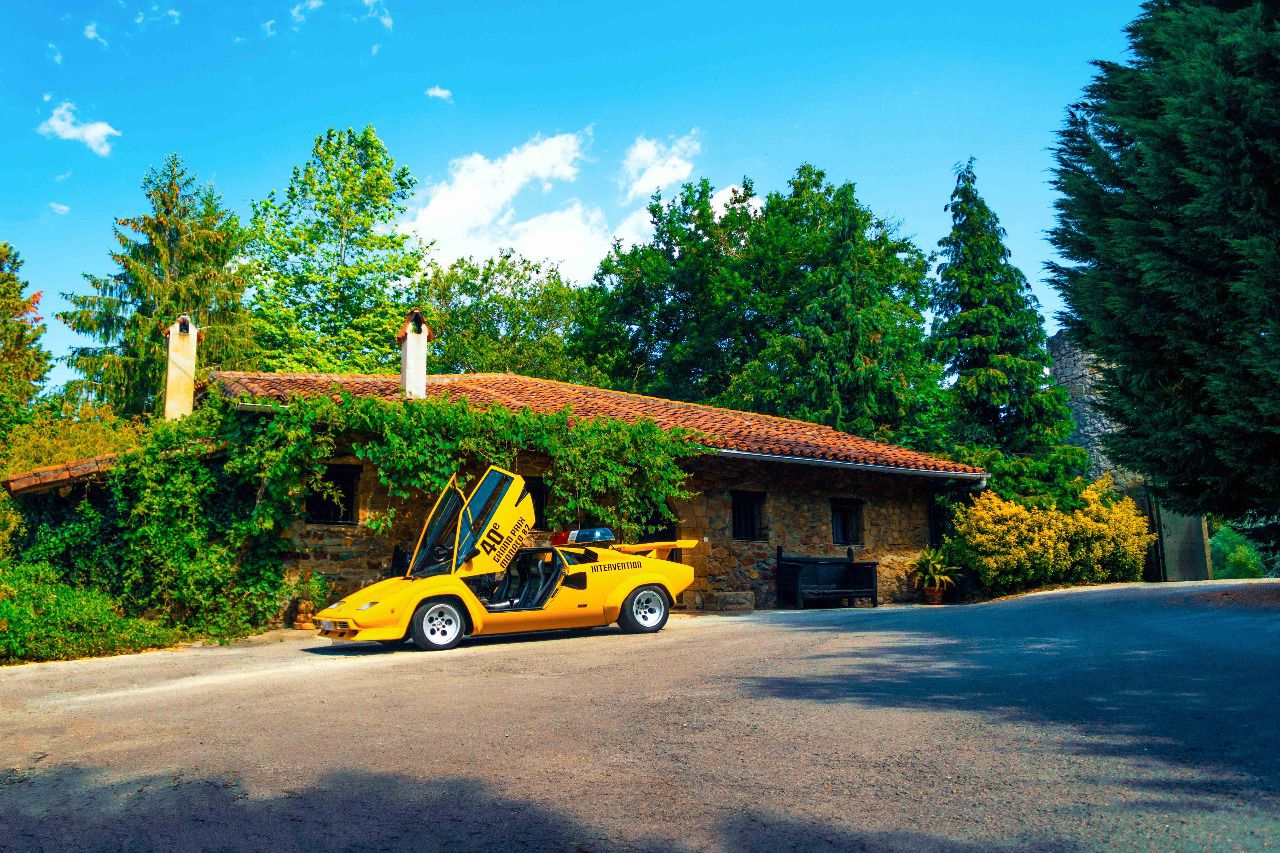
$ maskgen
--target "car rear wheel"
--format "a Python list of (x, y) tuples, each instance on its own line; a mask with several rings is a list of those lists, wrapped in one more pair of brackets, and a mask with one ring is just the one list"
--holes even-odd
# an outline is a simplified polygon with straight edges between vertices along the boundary
[(669, 614), (669, 606), (665, 591), (660, 586), (650, 585), (637, 588), (624, 600), (619, 616), (618, 624), (625, 633), (651, 633), (659, 631), (666, 624)]
[(452, 648), (460, 642), (463, 636), (465, 624), (458, 606), (451, 601), (436, 600), (423, 602), (416, 610), (412, 620), (411, 631), (412, 640), (417, 647), (424, 650), (444, 650)]

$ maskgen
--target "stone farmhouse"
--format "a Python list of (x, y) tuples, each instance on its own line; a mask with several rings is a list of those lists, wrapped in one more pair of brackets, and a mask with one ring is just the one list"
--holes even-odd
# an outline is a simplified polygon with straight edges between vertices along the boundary
[[(743, 610), (776, 606), (776, 551), (811, 556), (845, 556), (852, 548), (858, 560), (877, 561), (880, 600), (908, 600), (916, 596), (906, 576), (921, 550), (937, 540), (939, 525), (934, 497), (943, 491), (983, 489), (988, 474), (978, 469), (806, 422), (510, 374), (429, 375), (427, 369), (429, 330), (412, 314), (398, 337), (402, 352), (401, 375), (349, 375), (215, 371), (204, 384), (194, 383), (197, 331), (189, 323), (177, 322), (169, 331), (170, 365), (166, 396), (166, 418), (190, 413), (202, 394), (219, 394), (250, 410), (262, 411), (292, 398), (347, 393), (399, 402), (441, 394), (476, 405), (553, 412), (569, 407), (577, 416), (615, 418), (631, 422), (647, 418), (662, 426), (697, 430), (714, 453), (686, 461), (695, 497), (672, 507), (680, 523), (652, 538), (696, 539), (698, 546), (672, 556), (694, 567), (696, 580), (677, 605), (685, 609)], [(291, 534), (294, 546), (287, 569), (320, 572), (342, 590), (356, 589), (388, 574), (396, 546), (411, 547), (429, 506), (400, 506), (394, 529), (376, 534), (365, 522), (392, 501), (374, 473), (352, 455), (340, 453), (329, 462), (327, 478), (344, 499), (340, 503), (313, 499)], [(104, 456), (19, 474), (5, 483), (13, 495), (58, 489), (102, 476), (113, 460)], [(540, 508), (535, 540), (545, 539), (545, 493), (540, 480), (549, 460), (520, 457), (515, 467), (527, 480)]]

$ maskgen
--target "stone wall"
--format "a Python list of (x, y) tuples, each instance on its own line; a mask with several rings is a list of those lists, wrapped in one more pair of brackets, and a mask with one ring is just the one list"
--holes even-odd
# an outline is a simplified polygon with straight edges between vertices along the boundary
[[(694, 462), (690, 486), (699, 494), (675, 508), (680, 519), (679, 538), (698, 540), (699, 544), (680, 558), (695, 569), (695, 580), (680, 602), (687, 609), (727, 610), (777, 607), (775, 569), (778, 546), (787, 553), (809, 556), (844, 556), (850, 546), (833, 543), (830, 500), (837, 497), (863, 501), (863, 546), (854, 546), (856, 559), (879, 562), (879, 590), (881, 601), (909, 601), (917, 596), (906, 576), (916, 558), (929, 543), (929, 510), (933, 492), (931, 480), (826, 467), (705, 457)], [(764, 537), (761, 541), (735, 541), (732, 537), (731, 490), (764, 492)]]
[(1095, 478), (1113, 467), (1103, 451), (1103, 438), (1112, 428), (1111, 421), (1097, 408), (1099, 372), (1092, 355), (1083, 351), (1070, 340), (1065, 331), (1060, 331), (1048, 339), (1048, 346), (1052, 361), (1051, 371), (1056, 383), (1067, 390), (1069, 405), (1075, 425), (1070, 442), (1085, 449), (1089, 453), (1091, 466), (1090, 475)]
[[(777, 607), (774, 570), (778, 545), (788, 553), (810, 556), (844, 556), (849, 546), (833, 543), (830, 499), (847, 498), (863, 501), (864, 546), (854, 546), (858, 559), (879, 561), (879, 586), (881, 601), (912, 600), (916, 595), (906, 577), (915, 558), (929, 542), (929, 510), (935, 482), (922, 478), (846, 470), (836, 468), (709, 457), (693, 461), (690, 486), (699, 494), (673, 508), (680, 519), (677, 538), (698, 540), (697, 546), (678, 555), (681, 561), (695, 568), (695, 581), (678, 603), (683, 609), (738, 610)], [(366, 466), (357, 487), (356, 525), (296, 523), (286, 534), (294, 544), (285, 569), (291, 576), (303, 571), (319, 572), (334, 585), (335, 595), (344, 595), (388, 575), (395, 544), (412, 547), (429, 508), (429, 501), (396, 502), (396, 523), (391, 530), (377, 534), (367, 525), (371, 519), (385, 514), (393, 504), (372, 468)], [(763, 540), (750, 542), (733, 541), (730, 491), (743, 490), (765, 492)], [(515, 469), (529, 477), (545, 473), (546, 460), (521, 459)], [(335, 463), (360, 464), (354, 457), (337, 457)]]

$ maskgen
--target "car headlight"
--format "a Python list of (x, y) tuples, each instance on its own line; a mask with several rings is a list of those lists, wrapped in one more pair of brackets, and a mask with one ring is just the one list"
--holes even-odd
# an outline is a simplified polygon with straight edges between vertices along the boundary
[(377, 605), (379, 603), (376, 601), (372, 601), (364, 604), (357, 608), (358, 611), (364, 611), (369, 609)]

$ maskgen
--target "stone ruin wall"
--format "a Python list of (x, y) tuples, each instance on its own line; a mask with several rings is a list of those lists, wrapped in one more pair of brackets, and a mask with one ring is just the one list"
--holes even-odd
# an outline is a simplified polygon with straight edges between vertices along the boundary
[(1067, 389), (1068, 402), (1075, 425), (1069, 441), (1085, 449), (1090, 457), (1090, 475), (1095, 478), (1113, 468), (1103, 449), (1103, 441), (1106, 434), (1111, 431), (1112, 425), (1108, 418), (1098, 410), (1094, 401), (1098, 398), (1100, 377), (1093, 356), (1082, 350), (1070, 339), (1065, 331), (1060, 331), (1047, 340), (1052, 362), (1051, 372), (1056, 384)]

